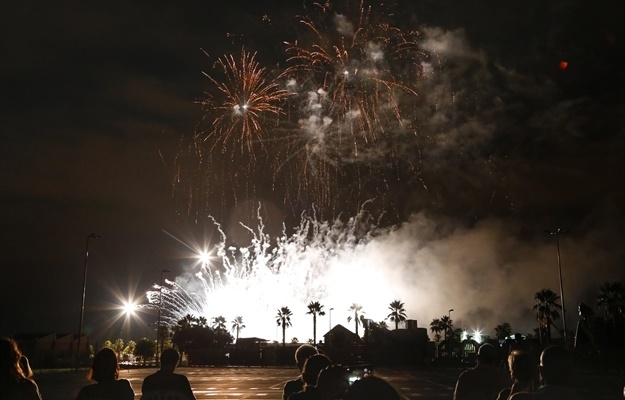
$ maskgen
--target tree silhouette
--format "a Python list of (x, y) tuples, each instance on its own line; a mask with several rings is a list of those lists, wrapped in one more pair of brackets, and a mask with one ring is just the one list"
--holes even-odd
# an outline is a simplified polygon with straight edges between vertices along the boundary
[(188, 314), (178, 322), (173, 328), (173, 332), (172, 342), (178, 348), (181, 353), (189, 354), (189, 351), (208, 348), (224, 348), (234, 340), (227, 330), (219, 327), (217, 323), (214, 328), (207, 326), (207, 320), (203, 317), (194, 317)]
[(237, 316), (233, 319), (232, 324), (232, 330), (234, 333), (235, 331), (237, 344), (238, 344), (238, 340), (240, 331), (245, 327), (242, 316)]
[(440, 318), (441, 328), (442, 326), (444, 333), (445, 331), (445, 339), (451, 339), (453, 336), (453, 320), (448, 316), (446, 315)]
[(596, 298), (598, 307), (603, 310), (604, 317), (609, 320), (613, 320), (614, 321), (625, 318), (625, 287), (622, 282), (609, 282), (604, 284), (600, 288), (600, 292)]
[(155, 355), (156, 345), (156, 341), (145, 338), (143, 338), (138, 341), (133, 354), (137, 356), (141, 357), (143, 365), (145, 365), (147, 360), (151, 358)]
[(285, 336), (286, 328), (291, 326), (290, 318), (292, 314), (291, 310), (287, 307), (281, 307), (278, 311), (276, 318), (277, 325), (282, 327), (282, 340), (283, 348), (285, 345)]
[(435, 335), (435, 341), (440, 343), (441, 337), (440, 333), (444, 331), (445, 329), (440, 319), (433, 319), (433, 320), (430, 324), (430, 329)]
[(212, 328), (216, 330), (226, 330), (226, 319), (222, 316), (217, 316), (219, 317), (214, 317), (212, 321)]
[(313, 302), (311, 301), (308, 305), (308, 310), (307, 314), (312, 314), (313, 318), (313, 343), (315, 346), (317, 342), (316, 339), (317, 315), (321, 316), (325, 315), (325, 312), (321, 309), (323, 309), (323, 305), (322, 305), (317, 301)]
[(495, 329), (496, 336), (498, 340), (503, 340), (508, 337), (512, 334), (512, 330), (511, 325), (507, 322), (505, 322), (501, 324), (496, 326)]
[(395, 323), (395, 328), (397, 331), (399, 322), (404, 322), (407, 318), (406, 313), (404, 307), (404, 303), (398, 300), (394, 300), (394, 301), (390, 303), (389, 308), (391, 312), (387, 317), (390, 321)]
[(358, 337), (359, 336), (358, 329), (359, 325), (362, 323), (361, 319), (362, 315), (360, 315), (362, 312), (362, 306), (356, 303), (354, 303), (350, 306), (349, 311), (353, 312), (353, 317), (349, 315), (347, 319), (349, 323), (350, 321), (351, 323), (352, 319), (355, 321), (355, 333)]
[(559, 314), (557, 310), (563, 307), (555, 302), (560, 298), (551, 289), (543, 289), (536, 293), (534, 298), (536, 302), (533, 308), (533, 310), (537, 311), (537, 317), (539, 321), (540, 333), (544, 330), (546, 331), (546, 338), (548, 343), (551, 342), (551, 330), (552, 322), (559, 319)]

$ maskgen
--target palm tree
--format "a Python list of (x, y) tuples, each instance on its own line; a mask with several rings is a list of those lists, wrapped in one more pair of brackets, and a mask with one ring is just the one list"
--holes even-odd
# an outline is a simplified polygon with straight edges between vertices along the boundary
[(625, 287), (622, 282), (607, 282), (600, 287), (601, 293), (597, 295), (596, 299), (597, 301), (597, 306), (602, 309), (606, 319), (610, 319), (614, 321), (625, 317)]
[(445, 330), (442, 323), (440, 319), (433, 319), (433, 320), (430, 324), (430, 329), (435, 335), (435, 341), (440, 343), (441, 337), (440, 333)]
[(563, 307), (555, 302), (560, 298), (551, 289), (543, 289), (536, 293), (534, 298), (536, 303), (532, 309), (537, 311), (537, 317), (539, 321), (540, 332), (542, 333), (543, 328), (546, 328), (546, 339), (548, 343), (551, 342), (551, 331), (552, 321), (555, 321), (559, 319), (559, 314), (557, 310)]
[(317, 315), (322, 316), (326, 315), (324, 314), (326, 313), (322, 310), (323, 306), (317, 301), (313, 302), (311, 301), (308, 305), (308, 310), (307, 314), (312, 314), (313, 316), (313, 345), (316, 345), (317, 341), (316, 340), (316, 331), (317, 319)]
[(359, 316), (363, 307), (356, 303), (354, 303), (350, 306), (349, 311), (353, 312), (353, 317), (349, 315), (347, 319), (349, 323), (350, 321), (351, 323), (352, 319), (355, 321), (355, 332), (356, 336), (359, 336), (358, 332), (358, 328), (359, 326), (362, 322), (360, 317)]
[(292, 314), (291, 310), (287, 307), (281, 307), (278, 311), (276, 318), (277, 325), (282, 327), (282, 338), (283, 348), (285, 345), (285, 332), (286, 328), (291, 326), (290, 318)]
[(404, 322), (407, 318), (406, 313), (404, 307), (404, 303), (398, 300), (394, 300), (394, 301), (390, 303), (389, 308), (391, 312), (387, 317), (390, 321), (395, 323), (395, 328), (397, 331), (399, 322)]
[(243, 324), (243, 320), (242, 316), (236, 316), (232, 322), (232, 331), (235, 332), (236, 336), (236, 342), (238, 345), (239, 332), (246, 326)]
[(501, 324), (496, 326), (495, 329), (496, 336), (498, 340), (503, 340), (510, 336), (512, 334), (512, 330), (511, 325), (507, 322), (505, 322)]
[(446, 316), (441, 317), (440, 322), (444, 332), (445, 332), (445, 340), (450, 339), (454, 336), (452, 335), (453, 331), (453, 320), (448, 315), (444, 315)]
[(226, 319), (222, 316), (217, 316), (219, 317), (214, 317), (213, 320), (212, 328), (216, 330), (226, 330)]

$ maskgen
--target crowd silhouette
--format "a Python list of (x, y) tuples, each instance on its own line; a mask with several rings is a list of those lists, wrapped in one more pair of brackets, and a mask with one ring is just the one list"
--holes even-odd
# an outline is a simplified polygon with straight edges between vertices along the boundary
[[(506, 346), (495, 346), (490, 343), (481, 344), (477, 352), (477, 362), (475, 366), (464, 371), (458, 376), (453, 395), (454, 400), (490, 399), (495, 400), (580, 400), (584, 398), (571, 383), (574, 365), (573, 354), (562, 345), (547, 345), (542, 351), (529, 346), (517, 336)], [(372, 368), (355, 371), (355, 366), (337, 364), (311, 344), (303, 344), (295, 352), (295, 364), (300, 374), (284, 384), (282, 396), (283, 400), (397, 400), (401, 397), (392, 384), (373, 373)], [(22, 354), (16, 341), (11, 338), (0, 338), (0, 400), (43, 400), (27, 357)], [(135, 392), (129, 380), (119, 378), (120, 365), (117, 352), (105, 346), (96, 353), (88, 373), (88, 378), (95, 382), (81, 387), (75, 400), (134, 400)], [(167, 348), (160, 353), (161, 366), (159, 370), (145, 378), (141, 387), (141, 400), (196, 400), (191, 385), (186, 375), (174, 372), (182, 357), (175, 348)]]

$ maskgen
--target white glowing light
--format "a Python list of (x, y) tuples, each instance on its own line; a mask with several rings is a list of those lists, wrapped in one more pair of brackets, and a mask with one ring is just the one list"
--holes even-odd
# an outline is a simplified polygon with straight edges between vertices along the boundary
[(207, 265), (210, 263), (211, 259), (211, 253), (207, 251), (202, 251), (198, 254), (198, 258), (202, 265)]
[(122, 307), (122, 313), (128, 315), (134, 315), (137, 308), (137, 305), (133, 302), (129, 301), (124, 303)]
[[(282, 330), (276, 326), (275, 316), (280, 307), (288, 306), (293, 313), (291, 327), (286, 328), (286, 342), (296, 336), (301, 343), (312, 338), (313, 322), (311, 316), (306, 314), (308, 302), (319, 301), (327, 315), (317, 319), (318, 335), (331, 322), (333, 326), (339, 324), (355, 332), (355, 321), (348, 322), (347, 318), (354, 315), (349, 311), (350, 304), (357, 303), (363, 306), (361, 316), (374, 321), (383, 321), (388, 314), (388, 302), (397, 297), (397, 286), (394, 278), (389, 279), (388, 270), (380, 267), (388, 260), (380, 259), (379, 248), (369, 242), (375, 228), (361, 230), (370, 223), (358, 217), (347, 222), (335, 225), (304, 219), (299, 229), (293, 234), (271, 238), (263, 232), (262, 220), (258, 231), (249, 230), (253, 242), (244, 247), (227, 245), (226, 237), (219, 227), (222, 238), (214, 251), (210, 268), (189, 268), (189, 272), (164, 283), (162, 321), (164, 325), (171, 326), (188, 314), (210, 318), (222, 316), (229, 322), (241, 315), (246, 327), (243, 334), (270, 340), (282, 341)], [(159, 289), (147, 293), (150, 304), (159, 304)], [(364, 335), (364, 327), (359, 325), (359, 334)], [(198, 264), (200, 251), (194, 250)], [(330, 319), (329, 308), (333, 308)]]

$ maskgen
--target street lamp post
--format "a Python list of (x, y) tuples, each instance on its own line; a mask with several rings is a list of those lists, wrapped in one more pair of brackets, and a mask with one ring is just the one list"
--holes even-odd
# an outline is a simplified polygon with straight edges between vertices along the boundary
[(93, 239), (100, 238), (100, 236), (92, 233), (86, 237), (86, 246), (84, 267), (83, 282), (82, 294), (81, 307), (80, 317), (78, 338), (77, 342), (76, 363), (75, 368), (77, 371), (80, 357), (80, 348), (82, 335), (85, 303), (86, 291), (87, 275), (88, 265), (89, 243), (90, 239), (95, 238)]
[(170, 271), (166, 269), (161, 271), (160, 276), (159, 296), (158, 319), (157, 323), (156, 346), (156, 362), (159, 367), (159, 357), (160, 353), (159, 350), (163, 347), (160, 329), (161, 325), (161, 317), (162, 299), (163, 273), (169, 273)]
[(566, 319), (566, 313), (564, 296), (561, 263), (559, 241), (559, 234), (564, 233), (568, 233), (568, 231), (563, 230), (559, 228), (554, 231), (545, 231), (546, 233), (556, 237), (557, 256), (558, 272), (559, 276), (560, 296), (562, 305), (563, 321), (563, 327), (564, 335), (563, 333), (564, 343), (564, 347), (568, 348), (567, 336)]
[(331, 323), (332, 315), (332, 310), (334, 310), (334, 308), (330, 308), (329, 311), (329, 330), (333, 329), (332, 328), (332, 321)]
[[(448, 311), (448, 315), (449, 323), (451, 323), (451, 312), (455, 310), (453, 309), (449, 309)], [(447, 331), (448, 331), (452, 328), (448, 327), (447, 328), (445, 334), (445, 339), (447, 339)]]
[(448, 355), (451, 355), (451, 349), (450, 342), (447, 338), (447, 334), (451, 331), (451, 313), (455, 309), (451, 308), (447, 312), (447, 323), (450, 324), (450, 325), (445, 327), (445, 349)]

